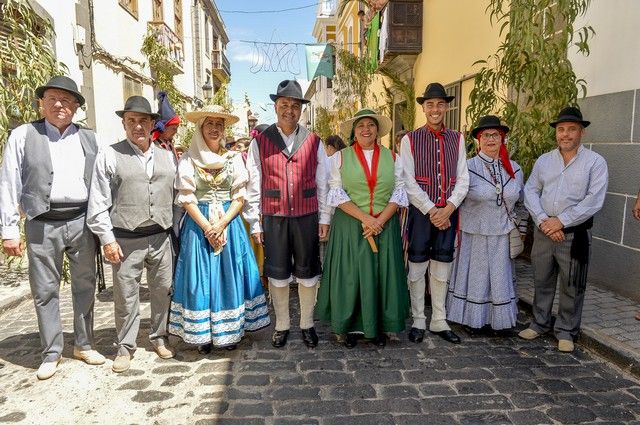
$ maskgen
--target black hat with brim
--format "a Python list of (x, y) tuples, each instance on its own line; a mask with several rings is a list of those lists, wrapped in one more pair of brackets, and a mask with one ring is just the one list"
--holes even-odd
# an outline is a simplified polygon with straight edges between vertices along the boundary
[(579, 123), (585, 128), (590, 125), (590, 121), (583, 120), (583, 117), (581, 112), (578, 108), (574, 107), (567, 107), (561, 110), (556, 120), (550, 123), (549, 125), (554, 128), (560, 123), (565, 122), (574, 122)]
[(471, 130), (471, 135), (477, 139), (477, 134), (481, 131), (485, 129), (496, 129), (500, 130), (506, 134), (510, 131), (509, 127), (502, 125), (499, 117), (492, 115), (487, 115), (480, 118), (478, 126), (477, 126)]
[(294, 80), (285, 80), (280, 82), (277, 89), (276, 94), (269, 94), (271, 100), (275, 102), (278, 98), (282, 97), (286, 97), (298, 100), (303, 104), (311, 102), (304, 98), (300, 84)]
[(424, 92), (423, 96), (417, 97), (416, 98), (417, 103), (421, 105), (427, 100), (431, 99), (438, 98), (444, 99), (448, 104), (456, 97), (454, 96), (447, 95), (446, 91), (442, 84), (435, 82), (427, 85)]
[(70, 78), (66, 76), (55, 76), (48, 81), (45, 85), (36, 88), (35, 92), (39, 99), (42, 99), (46, 90), (49, 89), (58, 89), (66, 91), (74, 95), (78, 101), (80, 106), (84, 105), (85, 99), (78, 90), (77, 84)]
[(152, 119), (157, 120), (160, 116), (159, 114), (152, 111), (149, 101), (145, 97), (139, 96), (132, 96), (127, 99), (123, 110), (119, 110), (115, 112), (119, 117), (123, 118), (126, 112), (135, 112), (150, 115)]

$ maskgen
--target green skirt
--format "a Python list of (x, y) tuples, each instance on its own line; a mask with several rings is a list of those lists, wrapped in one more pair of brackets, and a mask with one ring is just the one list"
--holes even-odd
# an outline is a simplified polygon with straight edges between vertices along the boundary
[(362, 237), (361, 222), (337, 208), (332, 222), (316, 309), (316, 315), (321, 320), (330, 321), (333, 332), (340, 334), (359, 331), (364, 333), (366, 338), (372, 338), (383, 332), (400, 332), (404, 329), (409, 310), (407, 280), (403, 261), (402, 244), (398, 217), (396, 213), (389, 219), (380, 235), (374, 237), (379, 253), (373, 253), (367, 240)]

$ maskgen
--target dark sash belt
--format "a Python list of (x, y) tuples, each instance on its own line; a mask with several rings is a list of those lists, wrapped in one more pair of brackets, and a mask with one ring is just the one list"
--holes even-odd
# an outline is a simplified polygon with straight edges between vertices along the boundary
[(88, 202), (84, 201), (85, 202), (63, 203), (50, 203), (50, 210), (35, 217), (34, 220), (64, 221), (74, 219), (79, 217), (86, 213)]
[(162, 228), (159, 224), (155, 224), (149, 226), (139, 227), (132, 230), (121, 228), (114, 227), (113, 230), (114, 236), (117, 238), (131, 239), (132, 238), (146, 237), (162, 233), (169, 233), (172, 228), (166, 229)]
[(581, 265), (587, 264), (589, 259), (589, 248), (588, 229), (591, 229), (593, 225), (593, 216), (585, 222), (575, 226), (568, 227), (563, 230), (565, 234), (573, 233), (574, 237), (572, 241), (570, 254), (572, 259), (576, 260)]

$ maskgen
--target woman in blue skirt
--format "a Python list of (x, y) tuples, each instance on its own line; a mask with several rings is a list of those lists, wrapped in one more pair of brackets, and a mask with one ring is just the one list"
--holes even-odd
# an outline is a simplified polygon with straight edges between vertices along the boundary
[(190, 344), (197, 344), (201, 353), (208, 353), (213, 346), (234, 349), (246, 331), (254, 331), (269, 325), (268, 307), (261, 283), (255, 257), (249, 243), (246, 231), (239, 216), (243, 206), (248, 175), (240, 153), (223, 149), (225, 127), (238, 122), (238, 117), (224, 112), (220, 106), (208, 106), (201, 110), (186, 113), (186, 119), (197, 124), (188, 152), (183, 155), (178, 165), (178, 175), (176, 180), (177, 202), (182, 205), (187, 213), (180, 234), (180, 252), (177, 261), (168, 330)]

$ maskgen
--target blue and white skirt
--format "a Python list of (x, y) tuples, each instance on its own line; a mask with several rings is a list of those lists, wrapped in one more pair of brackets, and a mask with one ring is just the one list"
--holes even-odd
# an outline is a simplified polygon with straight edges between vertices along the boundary
[[(227, 243), (217, 256), (201, 229), (187, 213), (180, 234), (180, 251), (177, 261), (169, 322), (169, 332), (182, 338), (185, 342), (193, 344), (204, 344), (211, 343), (215, 346), (222, 347), (238, 343), (246, 331), (256, 331), (269, 325), (268, 304), (262, 287), (255, 257), (250, 245), (246, 231), (239, 216), (235, 217), (227, 227)], [(198, 203), (198, 209), (208, 219), (209, 203)], [(229, 208), (230, 202), (222, 204), (225, 211)]]

